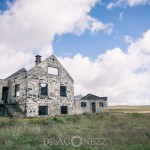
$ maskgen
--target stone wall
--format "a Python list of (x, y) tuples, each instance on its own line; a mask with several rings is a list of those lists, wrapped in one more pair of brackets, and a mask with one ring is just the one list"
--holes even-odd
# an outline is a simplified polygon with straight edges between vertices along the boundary
[[(48, 115), (53, 115), (60, 114), (60, 107), (63, 106), (68, 106), (68, 114), (74, 114), (74, 89), (73, 80), (67, 72), (58, 61), (54, 56), (52, 56), (43, 61), (39, 64), (28, 71), (27, 76), (27, 105), (26, 103), (27, 116), (37, 116), (38, 114), (39, 105), (40, 106), (48, 106)], [(46, 96), (40, 95), (39, 87), (40, 83), (49, 85), (48, 86), (48, 93)], [(67, 97), (61, 97), (60, 94), (60, 85), (63, 85), (67, 87)], [(48, 67), (53, 67), (58, 69), (59, 73), (60, 74), (56, 75), (48, 74)]]
[[(21, 74), (16, 76), (9, 79), (9, 103), (15, 103), (19, 104), (21, 109), (24, 111), (25, 111), (25, 107), (24, 107), (26, 102), (26, 98), (27, 82), (27, 73), (23, 73)], [(17, 85), (18, 83), (20, 87), (19, 88), (19, 96), (15, 96), (15, 85)]]

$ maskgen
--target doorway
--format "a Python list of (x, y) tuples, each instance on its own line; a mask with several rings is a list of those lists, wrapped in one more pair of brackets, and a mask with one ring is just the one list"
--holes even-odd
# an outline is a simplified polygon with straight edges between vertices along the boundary
[(68, 114), (68, 110), (67, 106), (61, 106), (61, 114)]
[(2, 92), (2, 99), (4, 103), (8, 103), (8, 92), (9, 88), (7, 87), (3, 87)]
[(92, 102), (91, 105), (92, 109), (92, 113), (95, 113), (96, 111), (96, 109), (95, 102)]

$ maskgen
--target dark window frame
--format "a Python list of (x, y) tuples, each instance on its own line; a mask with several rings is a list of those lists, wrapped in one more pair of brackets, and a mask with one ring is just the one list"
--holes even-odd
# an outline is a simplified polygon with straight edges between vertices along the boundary
[(62, 85), (60, 87), (60, 96), (63, 97), (67, 97), (67, 87)]
[(81, 107), (87, 107), (86, 102), (81, 102)]

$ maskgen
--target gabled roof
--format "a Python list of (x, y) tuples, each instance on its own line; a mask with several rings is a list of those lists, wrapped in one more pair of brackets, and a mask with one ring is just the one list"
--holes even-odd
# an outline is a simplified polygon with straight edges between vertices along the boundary
[(74, 96), (75, 101), (76, 100), (80, 100), (83, 96), (81, 94), (79, 95)]
[[(28, 71), (28, 72), (35, 68), (41, 64), (44, 63), (49, 59), (55, 59), (59, 65), (63, 68), (73, 83), (74, 81), (74, 80), (67, 71), (64, 67), (63, 65), (62, 67), (62, 65), (54, 55), (53, 55), (49, 56), (49, 57), (42, 61), (40, 61), (42, 62), (38, 64), (33, 67), (29, 70)], [(39, 56), (39, 55), (38, 54), (38, 56)]]
[(26, 72), (28, 71), (24, 68), (23, 68), (19, 70), (8, 77), (5, 79), (9, 79), (18, 75), (22, 73)]
[(107, 97), (100, 97), (95, 95), (89, 94), (88, 94), (82, 98), (80, 99), (83, 100), (107, 100)]
[[(37, 65), (33, 67), (29, 70), (28, 69), (28, 72), (36, 67), (42, 63), (46, 62), (48, 59), (53, 58), (57, 61), (57, 62), (65, 71), (73, 83), (75, 81), (73, 79), (63, 66), (61, 64), (58, 60), (54, 55), (52, 55), (50, 56)], [(9, 79), (13, 77), (18, 76), (18, 75), (23, 73), (26, 72), (27, 72), (27, 70), (24, 68), (23, 68), (19, 70), (8, 77), (5, 79)], [(39, 56), (41, 55), (36, 55)]]

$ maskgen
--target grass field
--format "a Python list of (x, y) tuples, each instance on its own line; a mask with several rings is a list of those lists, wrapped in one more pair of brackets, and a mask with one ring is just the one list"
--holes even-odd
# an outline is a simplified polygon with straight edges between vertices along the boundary
[[(146, 113), (142, 114), (138, 113), (121, 113), (110, 109), (110, 112), (106, 113), (96, 114), (88, 114), (68, 116), (60, 116), (41, 118), (35, 117), (37, 118), (12, 119), (4, 117), (0, 117), (0, 150), (70, 150), (131, 150), (150, 150), (150, 114)], [(73, 136), (78, 136), (82, 139), (82, 144), (78, 142), (81, 142), (78, 138), (74, 139), (72, 144), (71, 141)], [(52, 138), (56, 141), (50, 142)], [(102, 138), (106, 138), (105, 142)], [(101, 141), (96, 141), (100, 139), (101, 137)], [(63, 141), (67, 139), (66, 143)], [(78, 145), (80, 147), (73, 147)], [(91, 139), (93, 140), (91, 143)]]

